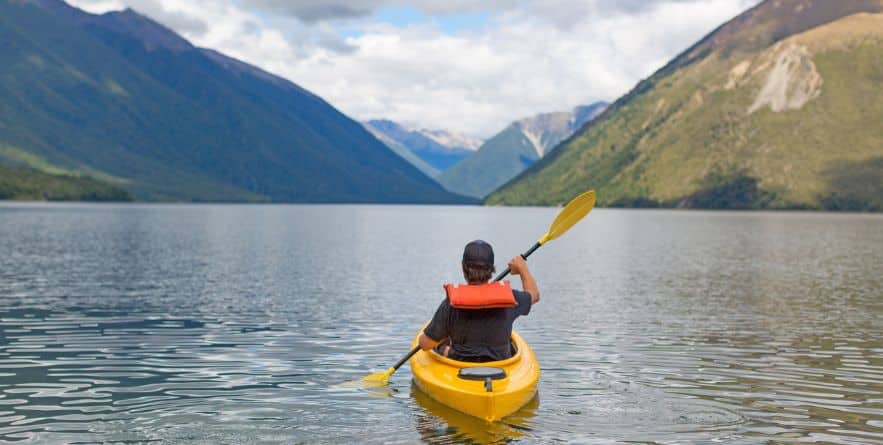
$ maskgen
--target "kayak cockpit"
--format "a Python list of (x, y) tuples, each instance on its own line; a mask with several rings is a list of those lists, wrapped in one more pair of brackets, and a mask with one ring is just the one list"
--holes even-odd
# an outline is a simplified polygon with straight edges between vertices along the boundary
[(495, 361), (485, 362), (468, 362), (455, 360), (444, 356), (434, 349), (427, 351), (433, 359), (450, 366), (458, 368), (475, 367), (497, 367), (504, 368), (520, 361), (521, 359), (521, 352), (517, 342), (513, 336), (511, 343), (513, 354), (510, 358)]
[(458, 373), (458, 378), (466, 380), (473, 380), (484, 381), (486, 392), (493, 392), (493, 381), (505, 379), (507, 375), (504, 369), (495, 367), (477, 366), (479, 367), (473, 367), (461, 368)]

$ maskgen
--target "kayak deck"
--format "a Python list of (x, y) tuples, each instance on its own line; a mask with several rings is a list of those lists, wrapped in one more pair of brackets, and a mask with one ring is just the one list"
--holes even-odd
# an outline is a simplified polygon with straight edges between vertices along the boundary
[[(445, 405), (470, 415), (490, 421), (496, 421), (518, 410), (535, 396), (540, 369), (537, 359), (529, 346), (517, 333), (513, 331), (512, 340), (517, 352), (512, 358), (499, 361), (478, 363), (457, 361), (444, 357), (433, 351), (419, 351), (410, 359), (410, 363), (416, 386), (428, 396)], [(462, 368), (490, 367), (503, 369), (505, 377), (491, 381), (481, 380), (468, 380), (457, 376)], [(419, 337), (419, 332), (412, 345), (416, 347)]]

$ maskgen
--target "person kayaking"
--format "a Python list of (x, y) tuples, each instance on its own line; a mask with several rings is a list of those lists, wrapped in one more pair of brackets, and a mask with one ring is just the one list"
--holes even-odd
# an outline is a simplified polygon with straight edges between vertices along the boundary
[[(464, 277), (469, 285), (463, 286), (446, 285), (447, 297), (441, 302), (434, 316), (419, 338), (419, 347), (424, 350), (436, 348), (437, 352), (454, 360), (473, 362), (487, 362), (507, 359), (513, 355), (513, 348), (510, 342), (513, 322), (517, 317), (528, 315), (532, 306), (540, 300), (540, 292), (524, 258), (516, 256), (508, 264), (512, 275), (520, 275), (523, 291), (511, 289), (506, 281), (498, 285), (487, 284), (495, 271), (492, 245), (482, 240), (475, 240), (465, 246), (461, 263)], [(470, 300), (481, 301), (467, 307), (457, 303), (469, 304)]]

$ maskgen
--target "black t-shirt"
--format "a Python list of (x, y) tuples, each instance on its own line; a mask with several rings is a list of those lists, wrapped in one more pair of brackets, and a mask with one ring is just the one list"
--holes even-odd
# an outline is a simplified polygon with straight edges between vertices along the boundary
[(486, 309), (460, 309), (451, 307), (447, 298), (442, 301), (429, 325), (424, 329), (424, 333), (435, 342), (450, 337), (451, 345), (450, 358), (461, 361), (480, 362), (503, 360), (512, 356), (512, 348), (510, 342), (513, 322), (519, 316), (528, 315), (532, 302), (531, 295), (527, 292), (512, 290), (518, 306), (506, 308)]

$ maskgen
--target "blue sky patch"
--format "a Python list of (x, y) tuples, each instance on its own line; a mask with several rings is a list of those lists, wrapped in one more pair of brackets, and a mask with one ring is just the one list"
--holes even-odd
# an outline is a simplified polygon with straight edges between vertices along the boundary
[(480, 28), (488, 23), (490, 16), (490, 12), (463, 13), (432, 16), (428, 15), (416, 7), (410, 6), (394, 6), (392, 7), (385, 7), (377, 10), (373, 17), (374, 21), (384, 22), (399, 27), (430, 23), (435, 25), (444, 32), (450, 34), (463, 30)]

